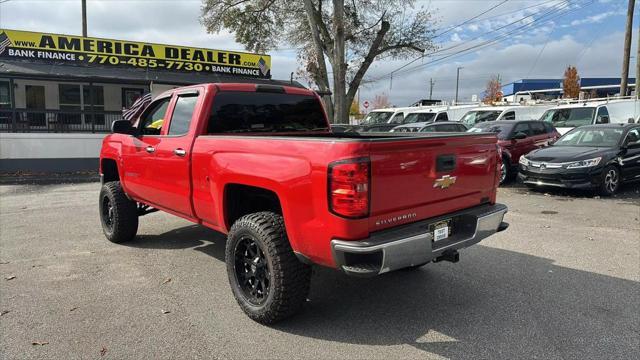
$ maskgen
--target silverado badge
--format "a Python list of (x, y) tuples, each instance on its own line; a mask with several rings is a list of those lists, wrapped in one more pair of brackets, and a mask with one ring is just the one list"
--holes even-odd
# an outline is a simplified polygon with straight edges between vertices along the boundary
[(455, 176), (445, 175), (444, 176), (440, 178), (435, 180), (433, 187), (440, 187), (441, 189), (445, 189), (449, 187), (454, 184), (455, 184), (457, 178)]

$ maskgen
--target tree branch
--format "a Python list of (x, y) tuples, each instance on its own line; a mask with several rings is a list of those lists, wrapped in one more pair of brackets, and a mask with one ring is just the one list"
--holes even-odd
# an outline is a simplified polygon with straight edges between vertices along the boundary
[(329, 83), (327, 70), (325, 62), (323, 45), (319, 33), (315, 30), (318, 28), (317, 19), (314, 15), (315, 9), (312, 0), (304, 0), (305, 9), (311, 32), (315, 54), (319, 72), (317, 75), (316, 80), (320, 80), (318, 84), (321, 90), (329, 90)]
[(413, 44), (397, 44), (388, 46), (382, 48), (377, 51), (377, 55), (380, 55), (384, 53), (392, 50), (403, 49), (411, 49), (421, 53), (424, 53), (425, 49), (418, 47)]
[(350, 83), (349, 88), (347, 94), (347, 101), (352, 101), (363, 77), (366, 72), (376, 57), (379, 53), (378, 49), (382, 43), (383, 40), (390, 28), (390, 23), (384, 20), (383, 19), (380, 29), (370, 47), (368, 52), (359, 68)]

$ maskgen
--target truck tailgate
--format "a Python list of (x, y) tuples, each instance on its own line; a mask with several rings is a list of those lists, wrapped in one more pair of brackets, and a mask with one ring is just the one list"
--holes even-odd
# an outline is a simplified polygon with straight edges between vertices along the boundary
[(375, 231), (405, 223), (416, 221), (495, 201), (496, 172), (498, 159), (496, 143), (496, 137), (492, 135), (451, 134), (450, 136), (439, 136), (371, 142), (369, 150), (371, 163), (370, 215), (369, 230)]

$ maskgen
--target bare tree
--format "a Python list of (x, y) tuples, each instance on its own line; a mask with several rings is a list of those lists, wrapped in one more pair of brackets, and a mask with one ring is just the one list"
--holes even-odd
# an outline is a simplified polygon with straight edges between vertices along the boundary
[(484, 95), (483, 102), (489, 104), (501, 101), (503, 95), (502, 90), (501, 80), (499, 74), (491, 77), (487, 83), (486, 88)]
[(374, 109), (387, 108), (391, 106), (388, 95), (383, 93), (384, 94), (381, 94), (375, 95), (374, 99), (372, 103), (372, 109)]
[(563, 86), (563, 94), (564, 98), (578, 98), (580, 91), (580, 78), (578, 75), (577, 68), (573, 66), (568, 66), (564, 73)]
[(282, 45), (298, 46), (298, 56), (301, 66), (298, 73), (307, 73), (306, 78), (318, 86), (319, 91), (333, 91), (333, 98), (327, 97), (323, 99), (328, 112), (337, 123), (347, 122), (349, 107), (361, 82), (374, 60), (387, 58), (400, 59), (420, 55), (435, 48), (433, 44), (434, 24), (431, 13), (423, 8), (415, 8), (414, 0), (305, 0), (299, 1), (277, 0), (203, 0), (201, 20), (209, 32), (218, 32), (225, 28), (234, 33), (237, 41), (243, 44), (249, 51), (268, 51)]

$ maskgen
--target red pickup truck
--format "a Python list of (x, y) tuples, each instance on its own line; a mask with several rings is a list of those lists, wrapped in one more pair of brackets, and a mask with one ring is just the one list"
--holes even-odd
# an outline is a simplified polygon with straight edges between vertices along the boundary
[(414, 268), (432, 261), (458, 261), (458, 251), (508, 227), (503, 221), (507, 207), (496, 203), (496, 190), (500, 176), (500, 157), (495, 135), (483, 133), (429, 134), (418, 136), (390, 133), (382, 134), (332, 133), (318, 95), (304, 88), (267, 84), (199, 84), (172, 90), (157, 97), (144, 111), (135, 126), (124, 120), (113, 122), (113, 133), (105, 138), (101, 149), (100, 172), (103, 184), (98, 204), (105, 237), (114, 242), (128, 241), (136, 236), (139, 216), (159, 209), (227, 234), (226, 257), (228, 276), (236, 300), (250, 318), (263, 323), (272, 323), (295, 313), (305, 301), (309, 288), (311, 263), (339, 269), (349, 275), (370, 276), (404, 268)]

